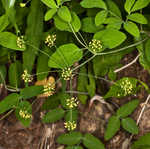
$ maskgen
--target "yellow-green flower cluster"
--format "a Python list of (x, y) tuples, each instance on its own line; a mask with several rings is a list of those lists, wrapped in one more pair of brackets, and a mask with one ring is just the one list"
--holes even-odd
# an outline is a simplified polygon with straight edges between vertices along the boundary
[(24, 37), (23, 36), (19, 36), (18, 38), (17, 36), (17, 39), (16, 43), (17, 41), (17, 45), (19, 48), (23, 48), (24, 49), (25, 48), (25, 44)]
[[(120, 84), (120, 86), (123, 91), (123, 95), (126, 96), (132, 94), (133, 90), (133, 85), (130, 81), (129, 79), (125, 79), (127, 80), (123, 80)], [(120, 96), (120, 94), (117, 95)]]
[(78, 98), (73, 97), (70, 99), (66, 99), (66, 105), (71, 109), (77, 107), (79, 102), (77, 99)]
[(28, 74), (27, 70), (24, 70), (24, 73), (22, 74), (22, 78), (26, 84), (27, 83), (32, 82), (33, 78), (30, 74)]
[(75, 129), (76, 129), (77, 125), (75, 121), (68, 121), (64, 123), (64, 127), (69, 131), (71, 131)]
[(66, 68), (62, 70), (62, 78), (64, 78), (64, 80), (70, 80), (73, 76), (71, 68)]
[(45, 44), (47, 44), (47, 46), (51, 48), (52, 47), (55, 45), (56, 37), (56, 35), (48, 35), (45, 41)]
[(25, 119), (29, 119), (33, 116), (29, 113), (27, 112), (29, 111), (24, 110), (20, 110), (19, 113), (20, 117), (21, 117)]
[(92, 52), (95, 53), (101, 52), (102, 48), (102, 44), (100, 40), (95, 39), (91, 39), (93, 40), (89, 42), (89, 47)]
[(22, 8), (26, 6), (26, 3), (20, 3), (20, 7), (22, 7)]
[(43, 90), (45, 95), (48, 96), (50, 96), (54, 94), (55, 89), (53, 84), (49, 83), (45, 85), (44, 86), (44, 90)]

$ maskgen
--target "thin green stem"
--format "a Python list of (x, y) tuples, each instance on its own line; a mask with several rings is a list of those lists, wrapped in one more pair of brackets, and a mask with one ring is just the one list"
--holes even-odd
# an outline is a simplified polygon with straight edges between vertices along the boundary
[(69, 23), (68, 23), (73, 33), (77, 40), (83, 47), (87, 48), (85, 44), (84, 46), (84, 43), (79, 39), (74, 30), (71, 24)]
[(112, 51), (104, 53), (99, 53), (95, 55), (104, 55), (117, 53), (132, 47), (134, 47), (142, 43), (148, 39), (149, 38), (146, 38), (138, 42), (125, 47), (121, 48), (117, 50)]
[(11, 110), (5, 114), (5, 115), (0, 118), (0, 121), (4, 119), (15, 110), (13, 109)]
[(94, 55), (88, 59), (84, 62), (73, 69), (73, 71), (74, 71), (79, 68), (81, 67), (93, 59), (96, 55)]

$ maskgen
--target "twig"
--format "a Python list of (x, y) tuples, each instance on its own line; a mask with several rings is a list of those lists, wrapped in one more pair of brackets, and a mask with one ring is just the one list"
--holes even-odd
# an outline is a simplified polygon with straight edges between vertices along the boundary
[(96, 95), (90, 100), (89, 109), (90, 109), (94, 101), (96, 100), (103, 104), (105, 104), (110, 111), (114, 113), (114, 111), (110, 104), (106, 102), (102, 96)]
[(139, 57), (140, 57), (140, 53), (134, 60), (124, 66), (120, 68), (115, 70), (114, 72), (116, 73), (121, 71), (129, 67), (135, 63), (136, 63)]

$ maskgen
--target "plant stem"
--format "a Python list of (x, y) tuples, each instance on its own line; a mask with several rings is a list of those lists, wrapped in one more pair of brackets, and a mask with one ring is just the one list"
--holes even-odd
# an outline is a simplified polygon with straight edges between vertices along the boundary
[(115, 70), (114, 72), (116, 73), (121, 71), (129, 67), (135, 63), (136, 63), (136, 62), (140, 56), (140, 53), (133, 61), (120, 68)]
[(11, 110), (2, 117), (1, 116), (0, 121), (4, 119), (5, 118), (15, 110), (13, 109)]
[(142, 43), (148, 39), (149, 38), (146, 38), (140, 41), (125, 47), (121, 48), (117, 50), (112, 51), (104, 53), (99, 53), (95, 55), (104, 55), (111, 54), (115, 53), (120, 52), (129, 48), (134, 47)]

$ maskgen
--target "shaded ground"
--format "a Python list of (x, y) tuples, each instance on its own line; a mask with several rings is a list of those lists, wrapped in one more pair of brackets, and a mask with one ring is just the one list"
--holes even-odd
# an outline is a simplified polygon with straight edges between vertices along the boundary
[[(18, 121), (15, 117), (13, 113), (6, 118), (0, 122), (0, 149), (44, 149), (44, 143), (46, 147), (47, 145), (47, 149), (64, 149), (64, 146), (59, 145), (55, 143), (57, 136), (64, 132), (65, 132), (63, 124), (63, 121), (59, 121), (58, 123), (47, 125), (42, 124), (40, 120), (40, 116), (42, 115), (37, 107), (42, 101), (38, 100), (37, 104), (34, 105), (33, 110), (33, 120), (32, 125), (28, 128), (24, 128)], [(84, 133), (89, 132), (93, 134), (103, 140), (104, 132), (108, 118), (112, 115), (112, 111), (109, 110), (106, 105), (98, 102), (95, 102), (89, 110), (88, 105), (84, 106), (80, 105), (79, 108), (82, 114), (79, 118), (78, 125), (78, 130)], [(118, 73), (118, 78), (125, 77), (125, 76), (137, 78), (147, 83), (150, 82), (150, 75), (140, 66), (138, 62), (128, 68)], [(115, 105), (120, 106), (130, 100), (134, 98), (140, 99), (141, 103), (137, 110), (131, 115), (136, 121), (142, 108), (142, 103), (147, 99), (147, 93), (142, 89), (137, 95), (119, 100), (115, 98), (108, 102), (113, 103), (112, 108), (116, 109)], [(122, 149), (122, 145), (126, 139), (131, 135), (121, 129), (114, 138), (110, 142), (105, 142), (106, 146), (106, 149)], [(150, 131), (150, 121), (149, 117), (150, 113), (150, 104), (148, 104), (140, 122), (139, 126), (140, 130), (139, 135), (134, 137), (133, 140), (142, 135)], [(126, 56), (122, 61), (123, 64), (129, 63), (131, 61), (135, 58), (136, 53), (133, 53)], [(2, 88), (0, 90), (0, 100), (7, 95), (7, 91)]]

